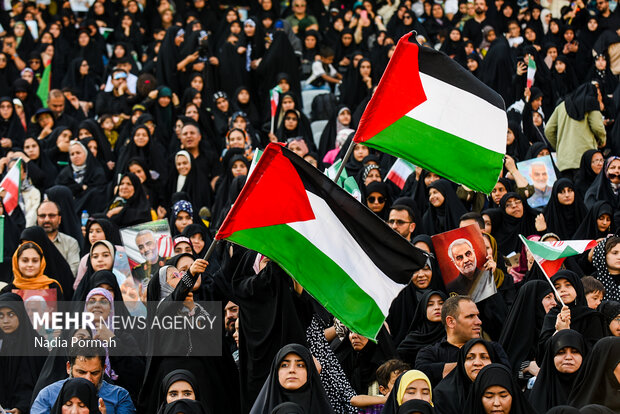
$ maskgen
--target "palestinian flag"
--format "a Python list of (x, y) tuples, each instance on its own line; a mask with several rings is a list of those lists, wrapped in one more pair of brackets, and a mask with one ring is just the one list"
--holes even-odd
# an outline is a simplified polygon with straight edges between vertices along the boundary
[(402, 190), (409, 175), (415, 171), (415, 166), (407, 161), (398, 158), (391, 168), (386, 176), (386, 181), (389, 180), (395, 184)]
[(365, 110), (354, 138), (354, 141), (391, 154), (434, 172), (441, 176), (475, 190), (490, 193), (496, 183), (503, 166), (507, 121), (503, 99), (460, 65), (443, 53), (417, 44), (413, 35), (409, 34), (401, 38), (375, 92)]
[(225, 239), (261, 253), (277, 263), (328, 310), (352, 330), (369, 338), (375, 338), (387, 315), (392, 301), (410, 280), (413, 273), (425, 265), (426, 255), (391, 229), (378, 217), (314, 167), (289, 150), (272, 142), (267, 147), (216, 236), (217, 240)]
[(528, 59), (527, 76), (527, 80), (526, 85), (528, 89), (531, 88), (534, 82), (534, 79), (536, 71), (536, 65), (535, 60), (533, 56), (530, 56), (529, 61)]
[(561, 267), (565, 258), (580, 254), (596, 246), (597, 242), (594, 240), (571, 240), (565, 241), (543, 242), (531, 241), (520, 235), (522, 241), (534, 257), (548, 277), (552, 277)]
[(19, 199), (19, 194), (21, 183), (21, 173), (22, 159), (19, 158), (0, 183), (0, 188), (6, 192), (3, 199), (4, 208), (7, 214), (11, 215), (12, 213), (18, 205)]

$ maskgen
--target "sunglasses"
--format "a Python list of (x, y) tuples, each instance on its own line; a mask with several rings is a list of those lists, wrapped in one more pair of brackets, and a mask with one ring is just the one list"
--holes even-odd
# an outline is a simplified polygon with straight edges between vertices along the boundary
[(609, 179), (616, 179), (620, 177), (620, 174), (617, 174), (609, 173), (608, 176)]
[(385, 202), (385, 197), (381, 196), (377, 197), (371, 196), (370, 195), (367, 199), (368, 202), (373, 203), (377, 203), (381, 204)]

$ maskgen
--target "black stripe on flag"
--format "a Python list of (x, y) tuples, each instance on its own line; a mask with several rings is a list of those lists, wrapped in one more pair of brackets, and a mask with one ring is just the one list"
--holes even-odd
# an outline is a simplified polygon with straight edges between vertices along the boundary
[(461, 65), (442, 52), (440, 52), (428, 47), (418, 46), (418, 63), (420, 72), (466, 91), (483, 99), (505, 112), (505, 104), (503, 99), (500, 95), (477, 78)]

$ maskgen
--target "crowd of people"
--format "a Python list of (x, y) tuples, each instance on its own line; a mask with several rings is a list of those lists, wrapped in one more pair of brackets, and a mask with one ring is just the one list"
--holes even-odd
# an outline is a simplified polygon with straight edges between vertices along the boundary
[[(615, 235), (620, 224), (620, 111), (620, 11), (611, 0), (312, 0), (96, 0), (92, 2), (4, 0), (0, 13), (0, 170), (6, 176), (19, 161), (18, 202), (9, 184), (3, 187), (0, 278), (0, 411), (13, 414), (74, 413), (410, 413), (471, 414), (620, 413), (620, 236)], [(321, 171), (343, 158), (350, 145), (355, 146), (344, 170), (358, 182), (362, 203), (410, 243), (430, 256), (396, 298), (376, 338), (367, 338), (349, 330), (268, 257), (222, 241), (208, 261), (202, 259), (245, 182), (255, 151), (279, 141)], [(489, 196), (417, 167), (402, 188), (385, 178), (397, 158), (351, 141), (357, 125), (401, 37), (413, 31), (418, 44), (444, 52), (505, 100), (508, 124), (504, 170)], [(431, 236), (473, 223), (481, 231), (496, 293), (479, 301), (456, 293), (443, 281)], [(221, 350), (210, 357), (197, 352), (202, 336), (114, 328), (105, 323), (115, 316), (136, 317), (139, 304), (150, 320), (165, 310), (189, 320), (208, 314), (199, 301), (221, 301)], [(35, 348), (40, 334), (29, 317), (40, 296), (23, 296), (29, 291), (49, 293), (60, 303), (77, 303), (100, 317), (95, 327), (54, 331), (55, 339), (117, 341), (123, 353), (98, 345)], [(136, 245), (147, 261), (125, 276), (114, 264), (124, 248), (119, 229), (163, 219), (169, 221), (174, 257), (161, 257), (149, 232), (137, 234)], [(596, 247), (566, 260), (558, 273), (545, 275), (518, 235), (534, 241), (596, 240)], [(516, 163), (548, 157), (550, 164), (531, 163), (530, 182)], [(484, 124), (485, 113), (470, 122)], [(301, 98), (320, 92), (312, 102)]]

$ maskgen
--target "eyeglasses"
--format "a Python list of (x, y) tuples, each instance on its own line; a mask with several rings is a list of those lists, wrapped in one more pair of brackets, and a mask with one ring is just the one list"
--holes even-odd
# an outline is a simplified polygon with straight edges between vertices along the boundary
[(506, 203), (506, 207), (511, 208), (516, 207), (522, 205), (522, 201), (518, 200), (515, 200), (515, 201), (508, 203)]
[(385, 202), (385, 198), (381, 196), (378, 197), (370, 196), (368, 198), (367, 196), (367, 201), (371, 203), (377, 203), (381, 204)]
[(591, 164), (604, 164), (604, 159), (592, 159), (591, 162)]
[(396, 224), (397, 226), (401, 226), (404, 224), (408, 224), (413, 222), (411, 221), (406, 221), (398, 219), (390, 219), (389, 221), (388, 219), (388, 224), (392, 225)]

